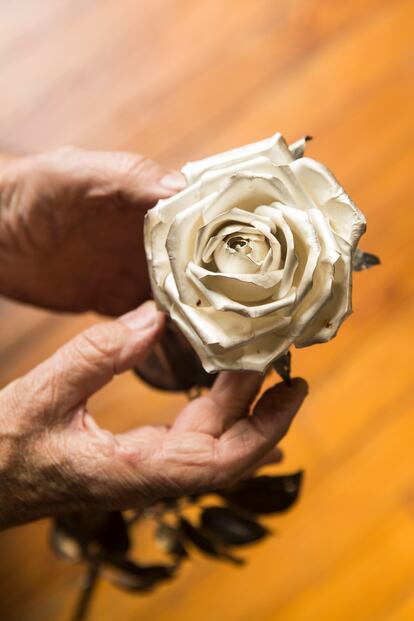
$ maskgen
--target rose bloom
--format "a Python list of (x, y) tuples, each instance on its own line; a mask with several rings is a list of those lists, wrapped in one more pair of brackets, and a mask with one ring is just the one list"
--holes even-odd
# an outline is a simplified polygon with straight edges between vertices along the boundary
[(302, 347), (327, 341), (335, 336), (340, 325), (351, 312), (352, 261), (358, 242), (366, 227), (365, 218), (327, 168), (315, 160), (303, 157), (304, 139), (288, 147), (280, 133), (268, 139), (185, 165), (182, 169), (189, 186), (169, 199), (159, 201), (147, 214), (145, 225), (145, 244), (154, 296), (157, 302), (173, 319), (196, 350), (206, 371), (233, 370), (253, 370), (262, 372), (291, 346)]

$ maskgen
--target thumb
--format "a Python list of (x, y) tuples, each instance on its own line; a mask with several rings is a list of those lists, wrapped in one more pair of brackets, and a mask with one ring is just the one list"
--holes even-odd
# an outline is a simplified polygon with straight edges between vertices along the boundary
[(129, 177), (129, 181), (132, 187), (135, 192), (135, 196), (143, 194), (142, 198), (147, 197), (152, 202), (156, 201), (161, 198), (167, 198), (184, 189), (186, 185), (186, 180), (183, 174), (178, 171), (165, 168), (159, 164), (147, 159), (142, 159), (136, 167), (136, 174)]
[(111, 380), (113, 376), (133, 367), (146, 357), (154, 346), (162, 330), (165, 316), (158, 310), (153, 302), (146, 302), (137, 309), (113, 321), (97, 324), (85, 330), (63, 346), (55, 354), (33, 370), (24, 379), (30, 382), (26, 394), (37, 397), (43, 402), (44, 410), (48, 411), (52, 408), (54, 416), (66, 413), (87, 399)]

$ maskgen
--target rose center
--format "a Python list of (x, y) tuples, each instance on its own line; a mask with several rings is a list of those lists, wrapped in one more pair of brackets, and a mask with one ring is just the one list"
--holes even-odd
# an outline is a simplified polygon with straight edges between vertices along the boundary
[(226, 243), (227, 243), (228, 247), (233, 250), (242, 254), (247, 254), (249, 250), (249, 244), (247, 240), (242, 237), (233, 237), (229, 239), (228, 239)]
[(269, 244), (266, 238), (259, 232), (253, 232), (250, 234), (241, 235), (240, 233), (225, 236), (214, 252), (214, 259), (218, 270), (224, 273), (245, 274), (258, 273), (269, 251)]

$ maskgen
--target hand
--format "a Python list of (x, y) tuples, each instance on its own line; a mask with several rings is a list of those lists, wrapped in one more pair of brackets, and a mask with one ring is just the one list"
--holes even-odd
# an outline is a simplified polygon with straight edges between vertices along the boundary
[(122, 509), (137, 507), (160, 498), (184, 495), (229, 485), (264, 463), (280, 460), (280, 452), (274, 447), (285, 434), (307, 391), (306, 382), (296, 379), (290, 387), (280, 383), (263, 394), (248, 417), (249, 409), (259, 390), (263, 377), (247, 372), (242, 378), (236, 373), (221, 373), (209, 393), (189, 403), (181, 412), (171, 427), (141, 427), (122, 434), (114, 435), (98, 426), (87, 410), (87, 399), (116, 375), (136, 365), (151, 351), (162, 329), (164, 318), (150, 301), (136, 310), (112, 322), (98, 324), (82, 333), (29, 373), (6, 387), (0, 394), (0, 524), (2, 528), (61, 512), (94, 509)]
[(0, 160), (0, 293), (21, 301), (57, 310), (72, 311), (94, 310), (103, 314), (118, 315), (134, 308), (150, 295), (150, 290), (143, 244), (143, 221), (146, 211), (160, 199), (170, 196), (185, 186), (184, 177), (179, 173), (166, 170), (141, 156), (126, 153), (108, 152), (90, 152), (70, 147), (33, 156)]

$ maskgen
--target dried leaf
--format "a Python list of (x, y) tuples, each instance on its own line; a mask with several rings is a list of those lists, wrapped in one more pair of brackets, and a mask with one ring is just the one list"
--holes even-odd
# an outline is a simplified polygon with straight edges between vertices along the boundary
[(130, 542), (127, 527), (124, 518), (120, 512), (91, 512), (87, 513), (72, 513), (64, 514), (56, 518), (54, 527), (55, 535), (52, 534), (52, 545), (64, 542), (64, 547), (68, 548), (68, 540), (70, 540), (79, 547), (82, 556), (88, 556), (96, 554), (124, 555), (128, 550), (130, 546)]
[(289, 147), (289, 149), (294, 159), (298, 159), (304, 156), (305, 148), (308, 141), (312, 140), (313, 136), (305, 136), (292, 143)]
[(249, 519), (241, 515), (235, 511), (227, 507), (212, 506), (204, 509), (202, 515), (202, 524), (204, 528), (212, 533), (223, 542), (229, 545), (245, 545), (259, 540), (265, 537), (268, 533), (267, 529), (255, 520)]
[(174, 572), (174, 568), (170, 566), (161, 564), (147, 565), (142, 565), (134, 562), (128, 559), (115, 559), (107, 558), (103, 566), (103, 576), (120, 588), (131, 591), (149, 591), (157, 584), (173, 577)]
[(360, 249), (356, 249), (354, 254), (353, 261), (353, 271), (361, 271), (375, 266), (381, 263), (379, 257), (371, 253), (361, 251)]
[(135, 370), (136, 374), (144, 381), (151, 386), (165, 391), (188, 391), (195, 387), (211, 387), (214, 382), (216, 376), (208, 373), (204, 370), (198, 357), (193, 348), (174, 324), (169, 320), (158, 344), (149, 356)]
[(285, 382), (289, 385), (291, 385), (291, 353), (292, 352), (288, 351), (273, 362), (273, 366), (276, 371), (282, 379)]
[(68, 536), (59, 526), (55, 521), (50, 534), (50, 544), (55, 554), (66, 560), (77, 562), (83, 558), (84, 554), (82, 546), (73, 538)]
[(300, 491), (303, 472), (300, 471), (291, 475), (279, 476), (274, 476), (264, 475), (242, 481), (232, 487), (214, 492), (232, 504), (253, 514), (264, 514), (281, 512), (289, 509), (297, 499)]
[(187, 552), (182, 543), (181, 538), (180, 530), (165, 523), (160, 523), (157, 528), (155, 534), (155, 538), (162, 549), (176, 559), (182, 559), (188, 556)]
[(193, 525), (185, 518), (181, 516), (180, 523), (180, 528), (183, 536), (195, 546), (199, 550), (208, 556), (214, 557), (220, 559), (227, 560), (236, 564), (243, 564), (243, 560), (233, 556), (225, 550), (202, 528), (198, 528)]

